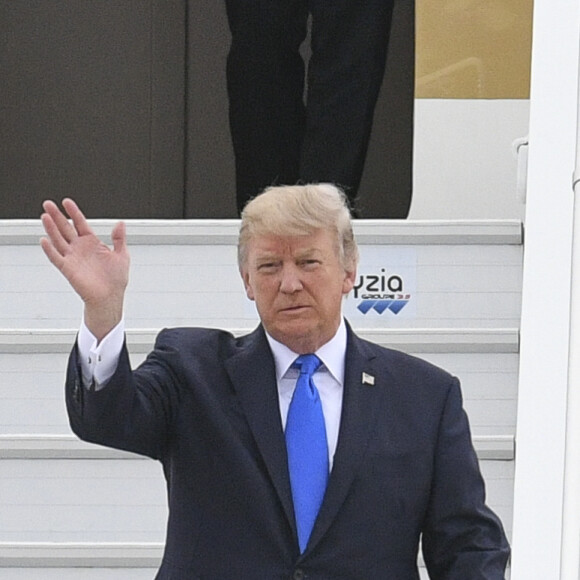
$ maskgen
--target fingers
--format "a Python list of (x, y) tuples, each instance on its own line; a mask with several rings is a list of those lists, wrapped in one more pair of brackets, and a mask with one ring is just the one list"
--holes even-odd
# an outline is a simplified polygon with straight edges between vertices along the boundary
[(49, 239), (44, 237), (45, 238), (41, 238), (40, 243), (42, 248), (50, 262), (61, 271), (64, 260), (62, 256), (55, 248), (53, 244)]
[[(41, 217), (43, 225), (55, 249), (63, 256), (68, 249), (70, 245), (77, 237), (85, 235), (94, 235), (84, 215), (81, 211), (76, 203), (70, 198), (66, 198), (61, 202), (66, 214), (51, 200), (46, 200), (43, 204), (43, 208), (45, 212)], [(71, 218), (72, 222), (67, 218), (67, 215)]]
[(61, 202), (64, 208), (72, 220), (75, 229), (79, 236), (92, 234), (93, 232), (88, 223), (85, 216), (74, 201), (70, 198), (66, 198)]
[[(69, 242), (78, 236), (94, 234), (88, 223), (86, 218), (75, 202), (69, 198), (65, 198), (61, 203), (67, 215), (52, 201), (47, 199), (43, 204), (43, 210), (51, 217), (63, 238)], [(72, 224), (66, 216), (71, 216)]]
[(77, 231), (64, 214), (53, 201), (48, 200), (43, 203), (43, 208), (46, 213), (52, 220), (63, 239), (69, 242), (78, 236)]
[[(98, 239), (89, 225), (85, 216), (74, 201), (68, 197), (62, 200), (63, 212), (51, 199), (43, 202), (44, 213), (40, 217), (47, 236), (41, 240), (41, 245), (47, 256), (52, 263), (60, 267), (61, 263), (61, 258), (65, 258), (83, 237), (90, 236), (98, 243)], [(126, 241), (126, 228), (124, 222), (118, 222), (111, 233), (115, 253), (128, 257), (128, 251)], [(82, 247), (87, 248), (85, 243)], [(70, 221), (67, 216), (70, 216)]]
[[(61, 255), (65, 254), (69, 246), (69, 242), (63, 235), (53, 216), (55, 210), (46, 204), (45, 209), (47, 213), (42, 214), (41, 219), (43, 226), (48, 238), (42, 238), (46, 241), (42, 246), (50, 260), (54, 262), (49, 254), (47, 253), (46, 244), (50, 244), (53, 250), (57, 252)], [(57, 207), (56, 211), (60, 213)]]
[(114, 251), (118, 253), (127, 253), (126, 236), (126, 227), (124, 222), (120, 222), (116, 224), (111, 233), (111, 237), (113, 244)]

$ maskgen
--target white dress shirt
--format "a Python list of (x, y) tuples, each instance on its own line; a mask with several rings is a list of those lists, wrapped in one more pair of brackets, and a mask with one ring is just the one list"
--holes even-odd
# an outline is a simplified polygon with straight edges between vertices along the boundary
[(119, 357), (125, 338), (125, 327), (123, 318), (99, 343), (96, 338), (87, 327), (83, 318), (77, 338), (77, 343), (84, 386), (93, 386), (97, 389), (105, 384), (112, 376), (116, 369)]
[[(334, 337), (314, 353), (323, 361), (313, 378), (320, 395), (325, 421), (329, 455), (329, 467), (332, 469), (334, 455), (337, 447), (343, 397), (344, 375), (347, 334), (345, 323), (343, 319)], [(77, 340), (82, 375), (84, 384), (99, 389), (111, 378), (115, 371), (124, 340), (125, 325), (123, 320), (99, 343), (86, 326), (83, 319)], [(285, 428), (288, 411), (299, 373), (298, 368), (293, 368), (292, 364), (299, 355), (266, 333), (267, 338), (275, 360), (276, 375), (280, 412), (283, 429)]]
[[(334, 455), (337, 446), (342, 406), (347, 335), (345, 323), (343, 319), (334, 337), (315, 352), (323, 363), (314, 375), (313, 379), (320, 396), (325, 420), (329, 457), (329, 468), (332, 469)], [(266, 333), (275, 361), (280, 410), (283, 428), (285, 428), (288, 410), (294, 391), (299, 373), (299, 369), (291, 367), (298, 355)]]

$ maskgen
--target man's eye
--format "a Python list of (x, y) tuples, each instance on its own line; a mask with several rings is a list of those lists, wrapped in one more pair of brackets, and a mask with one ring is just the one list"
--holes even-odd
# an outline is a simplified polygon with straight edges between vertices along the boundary
[(276, 263), (263, 263), (258, 266), (258, 271), (263, 272), (268, 272), (273, 271), (276, 269), (277, 265)]

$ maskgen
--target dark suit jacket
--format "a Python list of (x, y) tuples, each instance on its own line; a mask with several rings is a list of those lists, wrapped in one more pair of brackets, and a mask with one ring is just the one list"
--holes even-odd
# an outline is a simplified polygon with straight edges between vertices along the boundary
[[(502, 580), (509, 550), (500, 521), (485, 505), (484, 488), (456, 378), (422, 360), (363, 341), (349, 329), (346, 361), (344, 398), (338, 444), (326, 495), (305, 554), (299, 554), (273, 359), (262, 327), (239, 339), (223, 331), (203, 329), (162, 330), (148, 359), (132, 373), (125, 349), (115, 374), (103, 389), (94, 392), (81, 386), (76, 350), (72, 353), (67, 380), (67, 405), (72, 428), (82, 439), (150, 456), (162, 461), (168, 489), (169, 515), (165, 553), (157, 579), (268, 580), (281, 579), (338, 580), (418, 580), (417, 560), (419, 541), (432, 580)], [(362, 381), (363, 372), (376, 378), (373, 386)]]

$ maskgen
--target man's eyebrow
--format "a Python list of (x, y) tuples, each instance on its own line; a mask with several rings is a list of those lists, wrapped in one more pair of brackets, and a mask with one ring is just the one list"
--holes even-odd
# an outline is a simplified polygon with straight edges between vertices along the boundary
[(315, 257), (320, 256), (323, 252), (318, 248), (310, 248), (300, 251), (298, 251), (295, 255), (296, 258), (304, 258)]
[[(293, 258), (298, 260), (302, 259), (315, 258), (321, 257), (323, 253), (319, 248), (314, 247), (312, 248), (307, 248), (303, 250), (299, 250), (294, 254)], [(280, 260), (283, 258), (278, 252), (266, 250), (256, 254), (255, 259), (255, 263), (261, 263)]]
[(273, 252), (263, 252), (265, 253), (258, 254), (255, 258), (256, 262), (268, 262), (274, 260), (278, 260), (281, 258), (280, 257), (277, 253)]

